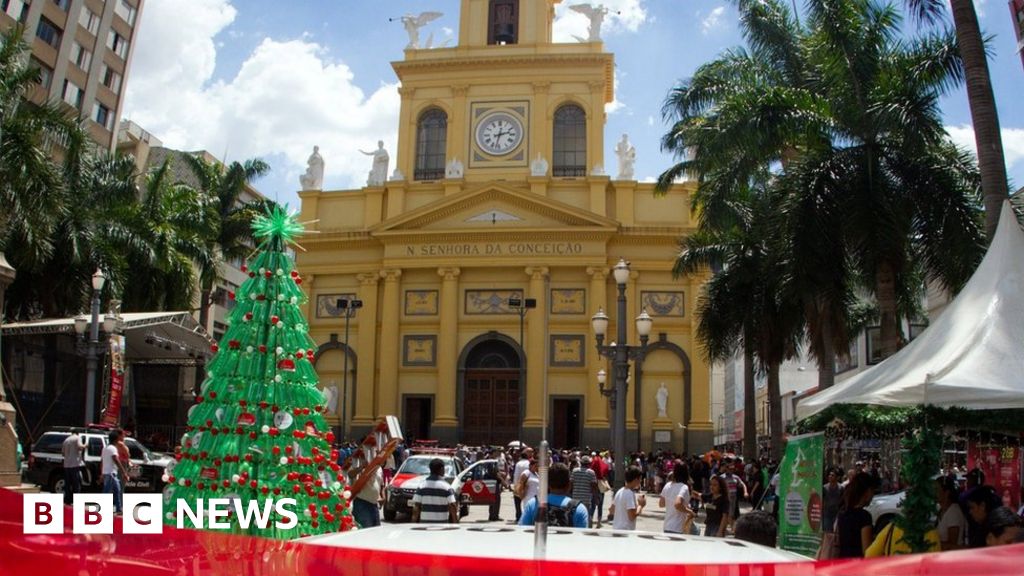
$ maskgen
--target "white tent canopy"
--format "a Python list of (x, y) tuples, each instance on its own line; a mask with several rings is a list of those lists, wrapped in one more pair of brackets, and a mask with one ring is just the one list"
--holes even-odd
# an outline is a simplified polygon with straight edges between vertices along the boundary
[(802, 419), (817, 413), (834, 404), (862, 404), (906, 407), (928, 404), (940, 407), (960, 407), (968, 409), (995, 409), (1024, 408), (1024, 235), (1009, 204), (1005, 201), (996, 235), (983, 260), (965, 287), (932, 324), (904, 348), (881, 363), (833, 387), (800, 401), (797, 407), (797, 417)]

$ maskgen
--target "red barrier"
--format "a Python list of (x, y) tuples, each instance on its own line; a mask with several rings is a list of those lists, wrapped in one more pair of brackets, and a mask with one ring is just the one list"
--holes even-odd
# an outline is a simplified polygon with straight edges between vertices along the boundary
[(72, 535), (70, 508), (65, 515), (65, 535), (24, 535), (22, 527), (22, 496), (0, 488), (0, 576), (61, 576), (65, 575), (132, 576), (166, 575), (173, 576), (269, 576), (273, 575), (324, 576), (335, 574), (358, 576), (454, 576), (492, 574), (512, 576), (586, 574), (590, 576), (838, 576), (941, 575), (958, 576), (980, 574), (988, 576), (1017, 575), (1024, 573), (1024, 545), (869, 560), (775, 564), (658, 565), (633, 563), (629, 557), (618, 563), (559, 562), (523, 560), (487, 560), (450, 555), (452, 550), (439, 550), (437, 555), (414, 554), (321, 546), (166, 527), (161, 535), (121, 535), (121, 520), (116, 518), (114, 535)]

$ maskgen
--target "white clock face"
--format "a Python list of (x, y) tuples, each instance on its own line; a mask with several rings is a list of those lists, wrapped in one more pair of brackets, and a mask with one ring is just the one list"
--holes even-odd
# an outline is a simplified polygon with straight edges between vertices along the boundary
[(476, 140), (479, 147), (484, 151), (493, 155), (503, 155), (511, 152), (517, 148), (523, 139), (523, 128), (519, 120), (510, 114), (502, 113), (495, 113), (484, 118), (478, 125), (476, 131)]

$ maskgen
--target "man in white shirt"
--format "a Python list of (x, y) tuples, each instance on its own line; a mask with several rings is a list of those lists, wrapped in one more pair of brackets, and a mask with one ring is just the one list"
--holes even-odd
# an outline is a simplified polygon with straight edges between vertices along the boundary
[(67, 506), (73, 503), (73, 494), (81, 492), (81, 469), (84, 465), (83, 456), (86, 446), (83, 435), (72, 433), (65, 440), (62, 445), (64, 479), (64, 502)]
[(645, 496), (636, 494), (643, 476), (642, 470), (635, 466), (631, 466), (625, 470), (625, 485), (616, 492), (609, 513), (613, 515), (613, 530), (636, 530), (636, 519), (641, 513), (646, 503)]
[(444, 464), (442, 460), (435, 458), (429, 464), (430, 475), (423, 480), (412, 500), (413, 508), (412, 519), (414, 523), (458, 523), (458, 505), (454, 491), (444, 478)]
[(113, 494), (114, 505), (116, 514), (122, 514), (122, 485), (120, 479), (120, 464), (117, 444), (123, 439), (123, 431), (115, 429), (108, 435), (108, 443), (104, 448), (101, 454), (101, 473), (103, 481), (102, 492)]
[[(529, 464), (533, 454), (532, 448), (526, 446), (520, 454), (520, 457), (513, 468), (512, 481), (513, 486), (518, 483), (523, 473), (529, 469)], [(516, 520), (516, 524), (520, 521), (522, 513), (522, 499), (517, 496), (513, 496)]]

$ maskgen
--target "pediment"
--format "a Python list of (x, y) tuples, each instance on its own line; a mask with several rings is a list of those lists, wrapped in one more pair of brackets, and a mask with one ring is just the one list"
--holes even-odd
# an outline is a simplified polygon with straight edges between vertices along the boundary
[(371, 233), (375, 236), (384, 236), (417, 232), (448, 232), (517, 231), (564, 230), (568, 228), (615, 231), (619, 225), (615, 221), (576, 207), (525, 191), (497, 184), (487, 184), (480, 187), (447, 197), (380, 223)]

